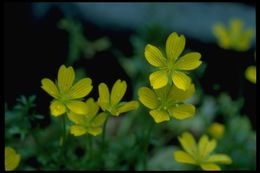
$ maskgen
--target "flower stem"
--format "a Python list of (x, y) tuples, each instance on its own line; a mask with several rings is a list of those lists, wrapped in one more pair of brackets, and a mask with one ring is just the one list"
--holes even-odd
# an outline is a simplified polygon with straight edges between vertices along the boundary
[(105, 167), (105, 163), (106, 157), (105, 159), (106, 155), (106, 147), (107, 147), (105, 138), (106, 134), (106, 129), (108, 118), (107, 118), (104, 123), (102, 135), (102, 163), (101, 167), (103, 171)]
[(148, 127), (148, 129), (145, 135), (144, 140), (144, 149), (143, 164), (143, 169), (146, 170), (147, 170), (148, 152), (149, 144), (151, 136), (151, 133), (154, 126), (154, 122), (152, 120), (150, 124)]

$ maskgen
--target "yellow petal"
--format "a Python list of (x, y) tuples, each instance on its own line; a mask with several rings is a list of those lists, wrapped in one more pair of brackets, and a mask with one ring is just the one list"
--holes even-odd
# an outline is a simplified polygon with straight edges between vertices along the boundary
[(190, 77), (183, 73), (184, 72), (175, 71), (172, 76), (172, 80), (176, 87), (185, 91), (186, 90), (190, 87), (191, 81)]
[(45, 78), (41, 80), (42, 86), (40, 87), (50, 95), (55, 98), (58, 98), (59, 94), (58, 90), (56, 86), (53, 81), (52, 81), (49, 79)]
[(122, 81), (119, 78), (114, 84), (112, 88), (111, 95), (111, 101), (112, 105), (115, 105), (120, 102), (120, 101), (123, 97), (126, 91), (127, 87), (127, 85), (125, 81), (120, 82)]
[(81, 101), (71, 101), (67, 103), (66, 104), (66, 105), (69, 109), (70, 110), (75, 113), (77, 114), (81, 114), (84, 115), (88, 113), (88, 108), (86, 104), (87, 103), (85, 103)]
[(156, 95), (154, 91), (146, 87), (143, 87), (139, 89), (138, 92), (139, 99), (143, 105), (144, 104), (147, 107), (151, 109), (154, 109), (158, 107), (159, 103), (159, 102)]
[(84, 123), (86, 120), (85, 116), (80, 114), (77, 114), (73, 112), (68, 112), (67, 114), (69, 119), (74, 123), (77, 124), (84, 124)]
[(85, 134), (86, 132), (87, 134), (87, 129), (81, 126), (73, 125), (70, 127), (70, 133), (74, 135), (75, 136), (80, 136)]
[(150, 82), (153, 88), (154, 89), (158, 89), (163, 87), (167, 85), (168, 81), (168, 79), (167, 72), (163, 70), (161, 70), (159, 71), (153, 72), (149, 77)]
[(224, 154), (216, 154), (209, 156), (209, 157), (206, 162), (216, 162), (226, 164), (231, 164), (232, 162), (232, 160), (228, 155)]
[(209, 163), (205, 163), (200, 165), (203, 170), (214, 171), (218, 171), (222, 169), (218, 166), (219, 165)]
[(156, 67), (158, 67), (162, 66), (166, 63), (166, 59), (163, 56), (160, 50), (156, 47), (152, 45), (148, 44), (145, 48), (145, 57), (148, 62), (152, 65)]
[(193, 164), (197, 164), (195, 160), (187, 153), (182, 151), (175, 151), (174, 153), (174, 157), (177, 162), (184, 163)]
[(176, 32), (174, 32), (167, 38), (166, 45), (166, 53), (168, 58), (174, 61), (180, 56), (184, 49), (185, 45), (185, 37), (182, 35), (181, 34), (180, 38)]
[(170, 111), (172, 116), (175, 118), (180, 120), (189, 118), (193, 116), (194, 116), (195, 112), (195, 110), (196, 110), (194, 106), (190, 104), (180, 104), (182, 105), (174, 106), (170, 107), (169, 110)]
[(194, 84), (191, 84), (189, 88), (188, 89), (184, 91), (178, 88), (174, 85), (171, 86), (171, 90), (170, 90), (168, 98), (169, 102), (173, 102), (177, 103), (185, 101), (187, 99), (192, 97), (195, 92), (195, 89)]
[(181, 137), (178, 137), (178, 139), (180, 142), (184, 150), (189, 154), (194, 157), (197, 157), (197, 145), (195, 140), (193, 136), (188, 132), (184, 132)]
[(170, 118), (167, 112), (166, 111), (158, 110), (153, 110), (149, 112), (150, 114), (153, 118), (156, 123), (160, 123), (165, 121), (169, 121), (170, 119)]
[(75, 78), (75, 74), (74, 70), (70, 65), (67, 69), (65, 65), (61, 65), (63, 66), (60, 66), (58, 73), (58, 84), (59, 88), (61, 91), (62, 92), (66, 92), (71, 87), (73, 83)]
[(74, 99), (82, 98), (89, 94), (93, 87), (91, 83), (92, 83), (92, 80), (89, 78), (84, 78), (79, 81), (74, 85), (73, 86), (69, 92), (69, 94), (73, 100)]
[(214, 139), (210, 141), (209, 140), (207, 135), (203, 135), (200, 139), (198, 144), (199, 154), (200, 158), (204, 158), (211, 154), (211, 152), (215, 149), (216, 145), (216, 140)]
[(94, 136), (96, 136), (102, 133), (102, 128), (98, 127), (94, 127), (96, 128), (88, 128), (88, 133)]
[(245, 77), (251, 82), (255, 84), (256, 84), (256, 66), (250, 66), (246, 69), (245, 73)]
[(202, 61), (200, 61), (201, 55), (200, 53), (196, 52), (191, 52), (193, 53), (189, 53), (179, 58), (179, 59), (176, 63), (175, 65), (176, 69), (181, 70), (192, 70), (197, 68), (201, 65)]
[(219, 139), (224, 135), (225, 127), (223, 124), (217, 123), (213, 123), (208, 129), (208, 133), (213, 137), (217, 139)]
[(64, 104), (56, 100), (52, 101), (50, 106), (51, 114), (51, 115), (55, 116), (59, 116), (65, 113), (66, 112), (66, 108)]
[(98, 126), (102, 126), (108, 116), (108, 114), (104, 112), (100, 113), (99, 113), (95, 118), (92, 123), (92, 126), (95, 126), (93, 127)]
[(5, 147), (5, 171), (10, 171), (15, 170), (18, 166), (21, 159), (20, 155), (16, 153), (16, 152), (13, 148), (9, 147)]
[(97, 104), (94, 100), (93, 98), (89, 98), (86, 102), (86, 104), (89, 110), (88, 111), (87, 116), (90, 120), (91, 119), (97, 114), (99, 110), (99, 106)]
[(125, 103), (121, 106), (117, 108), (116, 112), (116, 116), (117, 116), (122, 113), (127, 112), (132, 110), (136, 110), (139, 106), (139, 102), (137, 101), (132, 101)]
[(230, 46), (230, 42), (229, 35), (227, 31), (223, 25), (218, 23), (214, 25), (213, 29), (213, 33), (218, 40), (219, 46), (223, 48), (228, 49)]
[(103, 111), (105, 111), (106, 108), (110, 101), (109, 90), (106, 84), (105, 83), (101, 83), (101, 85), (100, 83), (98, 87), (99, 95), (98, 104), (100, 105)]

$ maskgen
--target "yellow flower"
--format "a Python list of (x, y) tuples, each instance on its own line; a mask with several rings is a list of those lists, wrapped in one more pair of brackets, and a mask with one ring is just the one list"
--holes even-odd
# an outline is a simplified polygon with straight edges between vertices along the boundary
[(208, 129), (208, 133), (213, 137), (217, 139), (219, 139), (224, 135), (225, 127), (223, 124), (217, 123), (213, 123)]
[(124, 95), (126, 91), (127, 87), (127, 85), (125, 81), (120, 82), (122, 81), (119, 78), (114, 84), (111, 91), (111, 96), (109, 92), (108, 86), (104, 83), (99, 84), (98, 91), (99, 89), (99, 94), (98, 103), (102, 110), (110, 112), (112, 115), (117, 116), (122, 113), (137, 109), (139, 106), (139, 105), (138, 101), (122, 102), (120, 102)]
[(215, 24), (213, 27), (213, 32), (214, 36), (218, 39), (218, 42), (219, 46), (225, 49), (233, 49), (239, 51), (245, 51), (249, 49), (251, 44), (252, 39), (254, 35), (254, 30), (251, 28), (250, 28), (245, 31), (242, 30), (243, 28), (244, 23), (239, 19), (232, 19), (229, 24), (229, 28), (225, 28), (225, 26), (220, 23)]
[(95, 102), (93, 98), (89, 98), (86, 102), (86, 105), (89, 109), (88, 113), (83, 115), (74, 113), (75, 112), (69, 112), (68, 114), (68, 118), (75, 124), (70, 127), (70, 133), (76, 136), (80, 136), (85, 134), (88, 133), (94, 136), (98, 135), (102, 133), (102, 126), (106, 119), (108, 115), (108, 114), (104, 112), (97, 114), (99, 110), (99, 106)]
[(256, 66), (251, 66), (247, 67), (247, 68), (245, 72), (245, 77), (251, 82), (255, 84), (256, 84)]
[(6, 171), (10, 171), (15, 170), (18, 166), (21, 159), (20, 155), (16, 153), (16, 152), (13, 148), (9, 147), (5, 147), (5, 169)]
[(86, 78), (82, 79), (73, 85), (74, 80), (75, 78), (75, 74), (74, 70), (70, 65), (67, 69), (64, 64), (59, 68), (58, 75), (58, 80), (55, 85), (55, 83), (54, 82), (47, 78), (42, 79), (41, 82), (42, 86), (40, 87), (55, 99), (51, 102), (50, 108), (52, 116), (59, 116), (63, 114), (69, 110), (75, 113), (80, 114), (86, 114), (87, 112), (87, 108), (85, 103), (80, 100), (84, 97), (89, 94), (93, 87), (92, 86), (92, 81), (90, 78)]
[(199, 67), (202, 62), (200, 60), (201, 54), (197, 52), (191, 52), (181, 57), (180, 56), (184, 50), (185, 44), (185, 38), (183, 35), (179, 36), (176, 32), (172, 32), (174, 33), (170, 34), (166, 42), (166, 52), (167, 57), (166, 59), (158, 48), (152, 45), (148, 44), (145, 48), (145, 57), (148, 62), (153, 66), (158, 67), (158, 71), (153, 72), (149, 77), (150, 82), (153, 89), (158, 89), (163, 87), (172, 82), (180, 89), (184, 90), (188, 89), (191, 82), (190, 77), (186, 75), (186, 71), (193, 70)]
[(173, 156), (177, 162), (179, 162), (189, 164), (198, 165), (204, 170), (221, 170), (221, 169), (215, 162), (217, 163), (230, 164), (232, 163), (232, 159), (228, 156), (224, 154), (212, 154), (213, 151), (216, 147), (217, 143), (215, 139), (209, 140), (207, 135), (203, 135), (200, 139), (198, 145), (196, 142), (193, 136), (188, 132), (184, 132), (181, 137), (178, 138), (178, 139), (182, 146), (185, 151), (174, 151)]
[(189, 104), (184, 104), (183, 101), (193, 96), (195, 89), (194, 84), (191, 84), (188, 89), (184, 91), (180, 89), (173, 85), (171, 86), (168, 85), (162, 88), (154, 90), (144, 87), (140, 88), (138, 91), (139, 100), (148, 108), (152, 110), (149, 113), (153, 118), (156, 123), (160, 123), (165, 121), (169, 121), (171, 116), (172, 117), (173, 117), (180, 120), (192, 117), (195, 113), (195, 108), (193, 105)]

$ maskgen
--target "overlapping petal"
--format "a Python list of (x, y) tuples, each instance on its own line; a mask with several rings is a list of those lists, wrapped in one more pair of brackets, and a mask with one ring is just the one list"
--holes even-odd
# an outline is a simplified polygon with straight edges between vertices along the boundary
[(174, 156), (172, 156), (176, 159), (175, 160), (181, 163), (183, 163), (196, 164), (196, 162), (193, 158), (192, 156), (185, 152), (181, 151), (176, 151), (175, 153), (174, 151)]
[(51, 115), (55, 116), (59, 116), (65, 113), (66, 112), (66, 108), (64, 104), (61, 102), (57, 100), (53, 100), (55, 101), (52, 101), (50, 107)]
[(194, 106), (190, 104), (180, 104), (182, 105), (174, 106), (170, 107), (169, 110), (172, 116), (177, 119), (181, 120), (193, 117), (195, 113), (195, 109), (196, 110)]
[(76, 100), (71, 100), (73, 101), (68, 101), (70, 102), (66, 103), (66, 105), (70, 111), (71, 111), (77, 114), (81, 114), (84, 115), (88, 113), (88, 108), (86, 104), (84, 102)]
[(89, 78), (84, 78), (79, 81), (74, 85), (73, 86), (69, 92), (70, 97), (73, 99), (77, 99), (82, 98), (89, 94), (93, 87), (92, 84), (92, 80)]
[(79, 136), (83, 135), (87, 133), (87, 129), (82, 126), (76, 125), (72, 125), (70, 128), (70, 133), (74, 135), (75, 136)]
[(167, 85), (168, 81), (168, 76), (166, 71), (164, 70), (158, 70), (160, 71), (156, 71), (152, 73), (149, 77), (150, 82), (153, 88), (154, 89), (158, 89), (163, 87)]
[(172, 80), (173, 82), (176, 86), (176, 87), (185, 91), (186, 90), (190, 87), (191, 82), (191, 78), (184, 73), (179, 71), (175, 71), (172, 76)]
[(153, 110), (149, 112), (150, 114), (153, 118), (156, 123), (160, 123), (165, 121), (169, 121), (170, 119), (170, 118), (167, 112), (163, 110), (155, 109), (157, 110)]
[(159, 102), (156, 95), (154, 91), (146, 87), (143, 87), (139, 89), (138, 92), (139, 99), (142, 103), (143, 104), (147, 107), (151, 109), (154, 109), (158, 107), (159, 106)]

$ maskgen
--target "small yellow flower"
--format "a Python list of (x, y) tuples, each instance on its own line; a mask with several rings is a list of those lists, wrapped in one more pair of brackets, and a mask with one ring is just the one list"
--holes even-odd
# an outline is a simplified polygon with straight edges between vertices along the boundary
[(224, 135), (225, 127), (223, 124), (217, 123), (213, 123), (208, 129), (208, 133), (213, 137), (217, 139), (219, 139)]
[(228, 156), (224, 154), (212, 154), (213, 151), (216, 147), (217, 143), (215, 139), (209, 140), (207, 135), (203, 135), (200, 139), (198, 145), (196, 142), (193, 136), (188, 132), (184, 132), (181, 137), (178, 138), (178, 139), (182, 146), (185, 151), (174, 151), (173, 156), (177, 162), (189, 164), (198, 165), (204, 170), (221, 170), (221, 169), (215, 162), (217, 163), (230, 164), (232, 163), (232, 159)]
[(58, 75), (58, 80), (55, 85), (55, 83), (54, 82), (47, 78), (42, 79), (41, 82), (42, 86), (40, 87), (55, 99), (51, 102), (50, 108), (52, 116), (59, 116), (63, 114), (69, 110), (75, 113), (80, 114), (86, 114), (88, 108), (87, 108), (85, 103), (81, 101), (82, 98), (89, 94), (93, 87), (92, 86), (92, 81), (90, 78), (86, 78), (82, 79), (73, 85), (75, 77), (75, 73), (74, 70), (70, 65), (67, 69), (64, 64), (59, 68)]
[(239, 19), (231, 19), (229, 25), (230, 23), (229, 28), (225, 28), (225, 26), (220, 23), (215, 24), (213, 27), (213, 32), (214, 36), (218, 39), (218, 42), (219, 46), (225, 49), (233, 49), (239, 51), (245, 51), (249, 49), (251, 44), (252, 39), (254, 35), (254, 30), (251, 28), (250, 28), (245, 31), (242, 30), (243, 28), (244, 23)]
[(108, 115), (108, 114), (104, 112), (97, 114), (99, 110), (99, 106), (95, 102), (93, 98), (90, 98), (86, 101), (86, 105), (89, 109), (88, 113), (83, 115), (74, 113), (75, 112), (69, 112), (68, 114), (68, 118), (75, 124), (70, 127), (70, 133), (76, 136), (80, 136), (85, 134), (88, 133), (94, 136), (96, 136), (102, 133), (102, 126), (106, 119)]
[(139, 106), (139, 105), (138, 101), (122, 102), (120, 102), (124, 95), (126, 91), (127, 87), (127, 85), (125, 81), (120, 82), (122, 81), (119, 78), (114, 84), (111, 91), (111, 96), (109, 92), (108, 86), (104, 83), (99, 84), (98, 91), (99, 89), (99, 94), (98, 103), (102, 110), (110, 112), (112, 115), (117, 116), (122, 113), (137, 109)]
[(18, 166), (21, 159), (20, 155), (16, 153), (16, 152), (13, 148), (9, 147), (5, 147), (5, 169), (6, 171), (10, 171), (15, 170)]
[(150, 82), (153, 89), (158, 89), (163, 87), (172, 82), (180, 89), (184, 90), (188, 89), (191, 82), (190, 76), (186, 75), (187, 71), (196, 69), (200, 66), (202, 62), (200, 60), (201, 54), (197, 52), (191, 52), (181, 57), (180, 56), (184, 50), (185, 44), (185, 38), (183, 35), (179, 36), (176, 32), (172, 32), (174, 33), (170, 34), (166, 42), (166, 52), (167, 57), (166, 59), (158, 48), (152, 45), (148, 44), (145, 48), (145, 57), (148, 62), (152, 65), (158, 68), (158, 71), (153, 72), (149, 77)]
[(245, 75), (246, 79), (247, 79), (251, 82), (255, 84), (256, 84), (256, 66), (251, 66), (247, 67), (247, 68), (245, 72)]
[(195, 89), (194, 84), (191, 84), (188, 89), (184, 91), (180, 89), (173, 85), (171, 86), (168, 85), (162, 88), (154, 90), (144, 87), (140, 88), (138, 92), (139, 100), (148, 108), (152, 110), (149, 113), (153, 118), (156, 123), (160, 123), (165, 121), (169, 121), (171, 116), (172, 117), (173, 117), (180, 120), (192, 117), (195, 113), (195, 108), (193, 105), (189, 104), (184, 104), (183, 101), (193, 96)]

